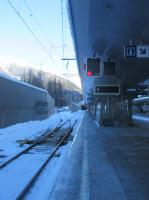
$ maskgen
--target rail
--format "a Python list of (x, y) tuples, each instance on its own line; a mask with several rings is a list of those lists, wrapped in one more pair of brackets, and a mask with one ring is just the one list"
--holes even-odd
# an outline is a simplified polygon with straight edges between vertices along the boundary
[(67, 123), (71, 121), (69, 120), (68, 120), (64, 122), (50, 131), (50, 132), (47, 133), (47, 132), (43, 134), (42, 135), (38, 140), (31, 145), (20, 152), (14, 156), (12, 157), (8, 160), (2, 164), (0, 166), (0, 170), (5, 167), (13, 161), (22, 155), (26, 153), (30, 150), (35, 146), (39, 144), (40, 142), (53, 133), (57, 131), (63, 126)]
[(25, 195), (26, 196), (28, 192), (29, 191), (36, 180), (37, 178), (41, 173), (44, 169), (51, 159), (55, 154), (57, 150), (62, 144), (69, 136), (73, 130), (74, 127), (78, 120), (76, 120), (72, 126), (73, 127), (68, 128), (65, 132), (65, 134), (54, 149), (53, 150), (48, 157), (41, 167), (39, 169), (30, 180), (28, 183), (17, 197), (16, 200), (20, 200), (24, 199)]

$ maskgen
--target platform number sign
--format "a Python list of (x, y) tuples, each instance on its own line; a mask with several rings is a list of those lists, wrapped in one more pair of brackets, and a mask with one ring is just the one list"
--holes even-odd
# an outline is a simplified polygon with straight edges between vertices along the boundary
[(135, 46), (130, 45), (126, 45), (125, 47), (124, 45), (124, 56), (125, 58), (130, 57), (136, 57), (137, 55), (137, 47)]
[(127, 45), (125, 46), (124, 47), (124, 58), (134, 58), (132, 57), (137, 58), (149, 58), (149, 45), (135, 45), (137, 46), (131, 45)]

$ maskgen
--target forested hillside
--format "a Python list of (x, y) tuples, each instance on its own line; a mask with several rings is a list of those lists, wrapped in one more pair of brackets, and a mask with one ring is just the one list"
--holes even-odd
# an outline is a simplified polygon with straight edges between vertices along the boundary
[(74, 84), (68, 80), (53, 74), (32, 68), (28, 67), (21, 67), (15, 64), (14, 64), (12, 65), (11, 65), (3, 67), (0, 68), (0, 71), (4, 72), (10, 75), (11, 76), (13, 76), (20, 80), (28, 83), (38, 87), (46, 89), (49, 93), (55, 100), (55, 105), (59, 107), (68, 105), (73, 101), (77, 102), (81, 100), (82, 96), (80, 88), (79, 88)]

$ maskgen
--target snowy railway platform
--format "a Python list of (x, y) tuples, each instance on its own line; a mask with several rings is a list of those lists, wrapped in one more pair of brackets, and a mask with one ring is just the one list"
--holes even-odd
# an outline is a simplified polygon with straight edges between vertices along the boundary
[(79, 200), (127, 200), (148, 200), (149, 198), (149, 148), (149, 137), (148, 130), (132, 127), (128, 128), (98, 127), (86, 111), (81, 122), (66, 160), (62, 167), (53, 189), (48, 198), (50, 200)]
[[(33, 186), (25, 197), (25, 199), (30, 200), (36, 199), (39, 200), (128, 200), (149, 200), (149, 194), (148, 188), (149, 184), (149, 137), (148, 130), (134, 127), (99, 127), (95, 122), (87, 111), (79, 111), (74, 113), (66, 112), (61, 112), (46, 120), (20, 124), (3, 129), (0, 130), (0, 143), (1, 149), (0, 153), (1, 157), (0, 161), (4, 161), (20, 150), (16, 141), (16, 140), (24, 138), (34, 138), (37, 133), (41, 135), (43, 128), (54, 127), (61, 121), (69, 118), (73, 121), (79, 119), (67, 143), (58, 150), (55, 157), (50, 161)], [(5, 168), (0, 170), (0, 200), (11, 200), (16, 199), (17, 195), (28, 181), (32, 175), (33, 172), (36, 171), (49, 153), (49, 149), (46, 147), (43, 152), (38, 149), (33, 150), (23, 158)], [(33, 156), (36, 161), (32, 162)], [(29, 162), (24, 161), (28, 158)], [(20, 149), (24, 149), (23, 145)]]

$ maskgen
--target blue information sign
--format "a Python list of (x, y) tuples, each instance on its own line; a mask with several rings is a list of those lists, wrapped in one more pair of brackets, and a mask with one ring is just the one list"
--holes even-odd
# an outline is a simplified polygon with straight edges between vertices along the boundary
[(133, 45), (128, 45), (124, 46), (124, 56), (125, 58), (130, 57), (137, 57), (137, 47)]

